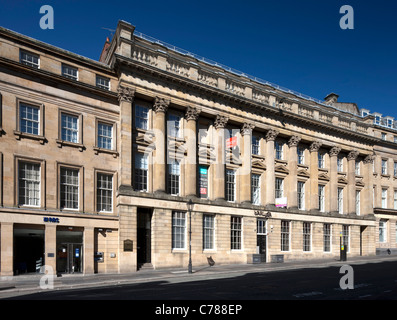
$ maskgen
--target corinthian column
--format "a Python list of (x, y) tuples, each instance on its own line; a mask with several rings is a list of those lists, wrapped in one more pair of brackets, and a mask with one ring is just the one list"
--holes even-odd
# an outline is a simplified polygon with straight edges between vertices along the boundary
[(310, 146), (309, 148), (310, 152), (310, 205), (309, 209), (312, 210), (317, 210), (319, 209), (318, 194), (318, 176), (319, 172), (318, 167), (318, 153), (320, 148), (322, 144), (322, 142), (318, 141), (314, 141)]
[(266, 192), (265, 205), (273, 205), (274, 207), (275, 201), (275, 145), (274, 143), (275, 139), (279, 133), (278, 130), (270, 129), (266, 135), (266, 157), (265, 161), (266, 165)]
[(220, 199), (225, 199), (225, 138), (224, 129), (228, 121), (228, 117), (219, 115), (218, 114), (214, 123), (214, 127), (216, 130), (215, 139), (215, 145), (216, 159), (214, 167), (214, 196), (215, 200)]
[(251, 202), (251, 149), (252, 131), (255, 126), (251, 123), (244, 123), (242, 129), (241, 127), (242, 143), (241, 147), (242, 153), (242, 166), (239, 171), (240, 183), (240, 202)]
[(289, 182), (288, 203), (288, 207), (296, 208), (298, 204), (297, 201), (297, 164), (298, 160), (297, 147), (301, 139), (299, 136), (292, 136), (288, 142), (289, 149), (288, 162), (289, 173), (288, 178)]
[(337, 157), (339, 153), (341, 150), (341, 148), (337, 146), (333, 146), (329, 152), (330, 160), (330, 195), (329, 199), (330, 203), (330, 211), (333, 212), (337, 212), (338, 210), (338, 194), (337, 196), (338, 190), (338, 185), (337, 164)]
[(154, 160), (153, 167), (153, 192), (166, 192), (166, 165), (165, 161), (166, 157), (166, 147), (165, 140), (166, 134), (165, 115), (169, 105), (170, 100), (164, 98), (156, 97), (153, 107), (154, 113), (154, 122), (153, 126), (155, 138), (155, 149), (153, 159)]
[(355, 163), (359, 153), (357, 150), (353, 150), (347, 155), (348, 165), (347, 179), (348, 181), (347, 192), (348, 210), (348, 214), (355, 213), (356, 209), (355, 204), (355, 194), (356, 190), (355, 175)]
[(125, 186), (132, 187), (132, 165), (133, 161), (132, 144), (132, 104), (134, 97), (135, 89), (125, 86), (119, 85), (118, 90), (118, 95), (120, 110), (120, 143), (119, 147), (120, 153), (119, 162), (120, 174), (118, 175), (119, 179), (119, 186)]
[(361, 197), (363, 204), (362, 209), (363, 207), (363, 215), (373, 214), (373, 209), (375, 205), (373, 202), (373, 164), (375, 157), (374, 155), (368, 155), (363, 161), (364, 166), (363, 171), (363, 181), (365, 185), (363, 191), (363, 197)]
[(196, 196), (197, 194), (197, 136), (197, 120), (199, 116), (200, 111), (195, 107), (188, 106), (185, 117), (186, 121), (186, 130), (184, 130), (185, 134), (187, 154), (185, 166), (185, 192), (186, 196)]

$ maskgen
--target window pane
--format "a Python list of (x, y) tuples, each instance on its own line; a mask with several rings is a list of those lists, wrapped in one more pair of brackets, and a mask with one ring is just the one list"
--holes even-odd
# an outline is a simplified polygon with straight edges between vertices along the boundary
[(148, 189), (148, 156), (140, 153), (135, 155), (135, 171), (134, 175), (135, 185), (135, 189), (141, 191), (147, 191)]
[(78, 143), (78, 117), (76, 116), (66, 114), (62, 114), (61, 117), (61, 139), (65, 141), (73, 142), (74, 143)]
[(104, 211), (111, 212), (112, 210), (112, 180), (113, 178), (111, 174), (108, 174), (98, 173), (97, 178), (97, 210), (100, 211)]
[(19, 114), (20, 120), (20, 131), (26, 133), (32, 134), (39, 135), (39, 116), (40, 108), (29, 105), (23, 104), (21, 102), (19, 112), (21, 113)]
[(240, 217), (231, 217), (231, 249), (234, 250), (240, 250), (241, 248), (241, 230), (242, 232), (241, 226), (242, 218)]
[(19, 165), (19, 205), (40, 206), (40, 164), (20, 162)]
[(214, 249), (214, 230), (215, 232), (214, 225), (214, 216), (210, 215), (204, 215), (203, 218), (203, 248), (206, 249)]
[(111, 150), (112, 148), (112, 132), (113, 126), (109, 124), (99, 123), (98, 124), (98, 147)]
[(135, 105), (135, 126), (138, 128), (146, 130), (148, 129), (148, 125), (149, 109), (145, 107), (137, 105)]
[(235, 201), (235, 171), (233, 170), (228, 170), (230, 169), (226, 170), (226, 200), (231, 202)]
[(175, 249), (184, 249), (185, 247), (186, 224), (186, 213), (184, 212), (173, 212), (172, 217), (172, 248)]
[(61, 208), (78, 209), (79, 193), (79, 170), (75, 169), (65, 168), (61, 168)]

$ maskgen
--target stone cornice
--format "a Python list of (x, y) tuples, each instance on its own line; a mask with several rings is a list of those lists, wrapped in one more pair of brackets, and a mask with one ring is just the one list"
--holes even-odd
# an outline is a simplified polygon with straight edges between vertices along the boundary
[(352, 139), (369, 143), (377, 143), (379, 139), (372, 136), (333, 125), (312, 118), (304, 117), (298, 114), (289, 111), (277, 109), (265, 104), (243, 97), (231, 95), (230, 93), (198, 82), (189, 78), (180, 76), (140, 62), (117, 54), (115, 54), (115, 64), (116, 68), (122, 65), (133, 68), (139, 71), (144, 75), (155, 76), (161, 79), (165, 79), (174, 83), (186, 86), (190, 91), (192, 87), (200, 92), (220, 97), (234, 103), (241, 105), (241, 108), (251, 108), (253, 113), (259, 110), (273, 117), (280, 117), (299, 122), (306, 126), (309, 124), (315, 127), (323, 128), (328, 131), (334, 132), (348, 136)]

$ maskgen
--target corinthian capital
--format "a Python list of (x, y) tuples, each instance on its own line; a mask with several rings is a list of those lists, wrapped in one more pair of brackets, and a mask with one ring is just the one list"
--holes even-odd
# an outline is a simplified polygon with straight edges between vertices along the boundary
[(336, 156), (340, 153), (341, 149), (340, 147), (336, 146), (335, 146), (331, 148), (329, 152), (329, 154), (331, 157)]
[(309, 148), (310, 152), (318, 152), (321, 146), (322, 146), (322, 142), (317, 140), (318, 141), (315, 141), (311, 144)]
[(347, 158), (349, 160), (356, 160), (357, 156), (358, 158), (359, 152), (356, 150), (352, 150), (352, 151), (348, 153)]
[(375, 155), (370, 155), (366, 156), (364, 160), (363, 159), (364, 164), (369, 164), (373, 163), (374, 159), (375, 159)]
[(240, 133), (241, 131), (241, 135), (251, 134), (253, 129), (254, 129), (255, 125), (253, 123), (249, 123), (248, 122), (244, 123), (242, 127)]
[(165, 98), (157, 97), (156, 96), (155, 101), (153, 107), (153, 111), (154, 109), (155, 113), (161, 112), (166, 113), (167, 110), (170, 102), (170, 100)]
[(122, 102), (120, 101), (132, 102), (134, 98), (135, 93), (135, 89), (130, 87), (119, 85), (117, 89), (118, 97), (119, 101)]
[(266, 134), (266, 141), (274, 141), (279, 133), (279, 131), (275, 129), (270, 129)]
[(288, 146), (291, 147), (296, 147), (299, 143), (301, 139), (301, 137), (295, 135), (291, 137), (288, 142)]
[(229, 120), (227, 116), (216, 115), (218, 116), (216, 118), (214, 124), (215, 129), (222, 128), (224, 128), (226, 125), (228, 121)]
[(196, 107), (188, 106), (186, 112), (185, 117), (187, 121), (194, 120), (195, 122), (198, 118), (200, 113), (200, 110)]

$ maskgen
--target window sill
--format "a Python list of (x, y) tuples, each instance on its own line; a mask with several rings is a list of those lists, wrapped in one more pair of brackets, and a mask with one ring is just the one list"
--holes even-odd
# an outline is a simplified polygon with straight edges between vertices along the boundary
[(76, 148), (78, 148), (80, 152), (81, 152), (86, 149), (84, 145), (83, 144), (71, 142), (62, 140), (56, 139), (56, 143), (57, 143), (59, 148), (62, 148), (64, 146), (68, 146)]
[[(15, 130), (14, 132), (14, 136), (15, 134), (17, 140), (21, 140), (23, 138), (35, 140), (40, 141), (40, 142), (42, 145), (47, 141), (45, 137), (44, 136), (27, 133), (26, 133), (19, 131)], [(1, 132), (2, 132), (1, 130), (0, 131)], [(1, 136), (1, 133), (0, 134)]]
[(100, 153), (105, 153), (113, 155), (114, 158), (117, 158), (119, 154), (116, 150), (114, 150), (102, 148), (95, 146), (93, 148), (95, 155), (98, 155)]

